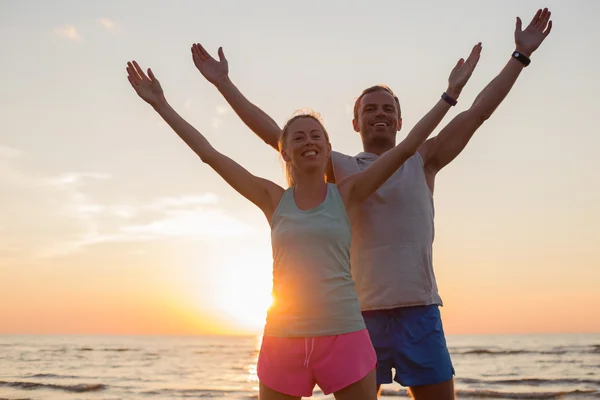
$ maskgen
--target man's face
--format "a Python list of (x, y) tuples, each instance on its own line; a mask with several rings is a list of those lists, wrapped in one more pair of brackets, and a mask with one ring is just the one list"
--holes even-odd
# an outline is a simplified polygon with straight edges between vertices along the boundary
[(354, 130), (360, 133), (364, 143), (375, 144), (381, 146), (394, 146), (396, 134), (400, 129), (401, 125), (401, 120), (398, 115), (398, 109), (394, 97), (389, 93), (383, 90), (379, 90), (364, 95), (360, 100), (358, 108), (358, 120), (353, 120)]

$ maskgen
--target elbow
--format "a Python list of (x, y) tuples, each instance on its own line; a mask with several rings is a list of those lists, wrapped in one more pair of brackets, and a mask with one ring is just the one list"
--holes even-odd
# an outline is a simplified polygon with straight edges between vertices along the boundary
[(216, 150), (212, 149), (209, 149), (211, 150), (199, 152), (197, 153), (202, 162), (209, 165), (212, 165), (215, 159), (217, 154)]
[(470, 118), (477, 122), (479, 126), (480, 125), (482, 124), (490, 118), (493, 113), (494, 110), (492, 109), (487, 108), (479, 106), (475, 103), (469, 110), (469, 114)]

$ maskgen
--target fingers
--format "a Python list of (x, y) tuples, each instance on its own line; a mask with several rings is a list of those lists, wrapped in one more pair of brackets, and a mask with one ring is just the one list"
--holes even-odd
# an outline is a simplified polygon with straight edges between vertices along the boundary
[(194, 44), (191, 49), (193, 61), (197, 64), (200, 63), (200, 64), (203, 63), (203, 62), (200, 57), (199, 52), (197, 49), (195, 44)]
[(138, 85), (139, 84), (135, 82), (134, 78), (130, 75), (128, 75), (127, 78), (133, 89), (137, 91)]
[(148, 68), (148, 75), (153, 82), (158, 82), (157, 78), (155, 76), (150, 68)]
[(227, 62), (226, 58), (224, 54), (223, 48), (221, 47), (219, 47), (218, 51), (219, 61), (222, 62)]
[(198, 44), (193, 44), (192, 47), (192, 52), (194, 57), (200, 61), (203, 61), (202, 50), (201, 52), (200, 45)]
[(547, 9), (544, 9), (544, 11), (541, 16), (536, 27), (538, 30), (543, 31), (547, 28), (546, 27), (548, 23), (551, 16), (551, 12)]
[(477, 65), (478, 61), (479, 61), (482, 48), (482, 45), (480, 41), (478, 44), (474, 46), (471, 52), (471, 53), (467, 59), (466, 63), (473, 68)]
[(202, 45), (198, 43), (198, 45), (200, 52), (202, 55), (204, 57), (208, 59), (212, 57), (210, 55)]
[(136, 71), (143, 81), (144, 80), (149, 80), (149, 79), (141, 68), (135, 60), (133, 62), (133, 66), (134, 66)]
[(522, 30), (522, 20), (518, 17), (516, 17), (516, 30), (517, 32), (521, 32)]
[(548, 23), (548, 26), (545, 32), (543, 33), (544, 37), (544, 38), (548, 36), (552, 28), (552, 23), (551, 19)]
[(131, 62), (127, 62), (127, 67), (126, 69), (128, 73), (128, 78), (132, 84), (137, 85), (141, 82), (142, 79), (137, 72)]
[(193, 45), (194, 50), (197, 57), (201, 62), (204, 62), (212, 58), (209, 54), (200, 43), (197, 43)]
[(527, 28), (529, 28), (535, 26), (539, 19), (542, 13), (542, 9), (539, 9), (534, 16), (531, 21)]

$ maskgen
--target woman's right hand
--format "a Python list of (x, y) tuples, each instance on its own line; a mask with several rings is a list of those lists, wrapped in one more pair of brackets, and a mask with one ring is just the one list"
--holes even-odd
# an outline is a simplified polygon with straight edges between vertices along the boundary
[(228, 62), (221, 47), (218, 50), (219, 61), (213, 58), (204, 48), (200, 43), (192, 44), (191, 50), (194, 63), (197, 68), (205, 78), (215, 86), (219, 86), (220, 83), (228, 78)]
[(133, 88), (140, 97), (149, 104), (154, 107), (157, 107), (160, 103), (165, 101), (164, 93), (159, 81), (158, 81), (149, 67), (147, 76), (135, 60), (127, 63), (128, 80)]

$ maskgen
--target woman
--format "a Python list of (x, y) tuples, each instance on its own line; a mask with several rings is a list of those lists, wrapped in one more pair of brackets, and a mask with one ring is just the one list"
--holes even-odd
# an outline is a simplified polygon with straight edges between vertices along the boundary
[[(273, 279), (274, 303), (268, 313), (258, 364), (261, 400), (298, 399), (303, 396), (311, 396), (316, 383), (325, 394), (334, 393), (337, 400), (375, 400), (377, 391), (375, 378), (376, 356), (362, 317), (350, 271), (349, 251), (351, 239), (350, 220), (361, 203), (381, 186), (424, 142), (436, 125), (427, 121), (428, 115), (393, 149), (385, 153), (368, 169), (336, 184), (326, 183), (324, 176), (331, 149), (328, 134), (318, 118), (308, 114), (296, 115), (286, 123), (279, 141), (280, 154), (285, 162), (289, 188), (285, 189), (270, 181), (254, 176), (238, 164), (213, 148), (205, 138), (171, 108), (166, 99), (160, 84), (149, 68), (147, 76), (135, 61), (127, 66), (128, 79), (138, 95), (155, 109), (159, 114), (202, 160), (209, 165), (238, 192), (261, 209), (270, 223), (274, 258)], [(462, 59), (452, 72), (461, 71)], [(471, 73), (463, 79), (463, 87)]]

